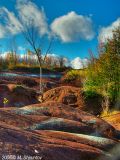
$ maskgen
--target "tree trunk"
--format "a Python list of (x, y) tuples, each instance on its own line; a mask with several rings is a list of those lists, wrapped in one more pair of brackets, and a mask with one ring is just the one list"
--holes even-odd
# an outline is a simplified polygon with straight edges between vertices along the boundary
[(40, 70), (39, 81), (39, 85), (40, 89), (39, 87), (40, 91), (40, 94), (43, 94), (43, 90), (42, 81), (42, 68), (40, 64)]
[(104, 99), (102, 103), (103, 112), (104, 112), (108, 113), (110, 105), (110, 102), (109, 97), (105, 96), (107, 97), (104, 97)]

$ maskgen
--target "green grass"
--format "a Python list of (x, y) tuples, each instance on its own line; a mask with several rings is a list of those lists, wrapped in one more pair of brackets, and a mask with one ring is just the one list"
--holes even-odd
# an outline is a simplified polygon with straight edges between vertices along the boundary
[[(39, 65), (34, 66), (30, 66), (22, 64), (16, 64), (18, 65), (14, 66), (13, 65), (8, 67), (7, 69), (13, 71), (27, 72), (28, 74), (28, 72), (31, 73), (38, 73), (38, 75), (40, 71), (39, 66)], [(55, 68), (51, 67), (51, 68), (42, 67), (42, 72), (47, 74), (50, 73), (61, 73), (67, 70), (69, 68), (65, 67), (61, 68), (57, 67), (59, 68)]]
[(73, 70), (68, 71), (64, 77), (64, 81), (69, 82), (71, 81), (84, 79), (86, 75), (86, 71), (81, 69), (82, 70), (75, 70), (71, 69)]
[(107, 117), (118, 114), (119, 112), (120, 114), (120, 111), (114, 110), (111, 111), (105, 110), (101, 113), (100, 117), (103, 117), (101, 118), (106, 117)]

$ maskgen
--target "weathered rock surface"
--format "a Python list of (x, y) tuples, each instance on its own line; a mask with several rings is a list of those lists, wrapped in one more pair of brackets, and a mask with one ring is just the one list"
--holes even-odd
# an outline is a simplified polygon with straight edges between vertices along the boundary
[(45, 102), (47, 101), (51, 101), (60, 102), (67, 105), (75, 107), (79, 107), (82, 108), (84, 104), (82, 95), (82, 91), (79, 88), (70, 86), (60, 86), (62, 87), (57, 87), (53, 89), (49, 90), (48, 91), (44, 93), (43, 98)]
[[(51, 132), (47, 131), (46, 133), (42, 132), (41, 133), (35, 132), (31, 132), (23, 131), (17, 128), (3, 124), (0, 123), (0, 141), (1, 139), (0, 147), (1, 145), (0, 153), (1, 157), (4, 154), (21, 155), (36, 156), (34, 155), (41, 157), (42, 159), (49, 160), (62, 160), (60, 159), (66, 160), (70, 159), (73, 160), (77, 160), (81, 159), (88, 160), (94, 160), (98, 157), (104, 156), (104, 160), (108, 160), (109, 156), (108, 157), (107, 152), (103, 152), (103, 150), (98, 148), (100, 148), (100, 147), (94, 144), (94, 146), (83, 143), (81, 143), (79, 137), (73, 135), (74, 139), (70, 140), (71, 135), (69, 135), (65, 133), (57, 133), (57, 138), (53, 132), (52, 136), (50, 136)], [(61, 138), (64, 137), (64, 139)]]
[[(33, 89), (29, 89), (29, 88), (14, 84), (10, 84), (4, 85), (6, 84), (1, 84), (0, 87), (0, 107), (20, 107), (31, 104), (36, 103), (38, 102), (37, 98), (37, 94), (36, 93)], [(4, 99), (5, 97), (8, 101), (5, 103), (4, 104)]]
[[(25, 80), (24, 82), (27, 87), (27, 84), (30, 88), (25, 87), (16, 85), (12, 83), (0, 84), (0, 149), (0, 160), (3, 155), (21, 155), (24, 159), (24, 155), (31, 156), (38, 156), (42, 160), (113, 160), (113, 158), (119, 160), (120, 156), (118, 153), (119, 147), (119, 142), (116, 138), (116, 131), (118, 133), (114, 127), (113, 123), (106, 119), (104, 120), (82, 110), (84, 104), (81, 90), (79, 88), (68, 86), (59, 87), (50, 90), (44, 93), (43, 98), (45, 103), (39, 103), (37, 99), (37, 94), (35, 88), (31, 86), (35, 86), (37, 81), (33, 81)], [(3, 99), (8, 98), (8, 102), (3, 106)], [(119, 118), (112, 117), (114, 122), (119, 121)], [(52, 88), (49, 83), (47, 88)], [(110, 122), (107, 124), (107, 120)]]
[[(24, 107), (17, 109), (12, 110), (12, 113), (16, 114), (21, 115), (32, 117), (34, 116), (34, 120), (36, 116), (38, 116), (43, 117), (41, 116), (48, 117), (48, 118), (44, 120), (41, 123), (40, 118), (35, 125), (31, 125), (31, 128), (33, 129), (53, 130), (64, 131), (76, 133), (83, 133), (93, 135), (97, 135), (97, 136), (101, 135), (105, 137), (115, 137), (116, 132), (115, 131), (114, 127), (113, 127), (109, 124), (103, 120), (86, 112), (85, 112), (78, 108), (74, 108), (63, 104), (58, 102), (54, 102), (50, 101), (52, 102), (46, 102), (39, 104), (35, 104)], [(40, 120), (40, 124), (39, 122)]]
[[(22, 75), (20, 76), (21, 73), (18, 72), (19, 76), (15, 75), (17, 76), (0, 76), (0, 84), (9, 84), (24, 85), (26, 87), (33, 88), (31, 89), (36, 89), (36, 91), (39, 91), (39, 77), (32, 77), (22, 76)], [(51, 78), (43, 78), (41, 79), (44, 89), (44, 91), (46, 91), (53, 88), (58, 86), (59, 82), (59, 79)]]

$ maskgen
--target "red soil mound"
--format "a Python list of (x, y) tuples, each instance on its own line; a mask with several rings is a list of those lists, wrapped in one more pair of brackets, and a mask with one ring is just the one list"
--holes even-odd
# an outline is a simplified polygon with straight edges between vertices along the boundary
[(80, 89), (76, 87), (68, 86), (61, 86), (63, 87), (58, 87), (47, 91), (47, 92), (44, 93), (43, 98), (45, 102), (48, 101), (52, 101), (61, 102), (61, 103), (75, 107), (80, 107), (82, 108), (84, 104), (83, 101), (82, 93)]
[[(36, 92), (32, 89), (31, 89), (24, 87), (14, 84), (9, 84), (5, 85), (0, 85), (0, 107), (19, 107), (35, 103), (39, 102), (37, 100), (37, 96)], [(4, 104), (4, 99), (5, 98), (9, 101)]]

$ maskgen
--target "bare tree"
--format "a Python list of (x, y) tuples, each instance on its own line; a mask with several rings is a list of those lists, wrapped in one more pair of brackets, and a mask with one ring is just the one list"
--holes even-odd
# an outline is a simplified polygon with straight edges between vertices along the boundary
[(51, 56), (47, 56), (45, 61), (45, 65), (47, 68), (51, 68), (53, 65), (53, 58)]
[(48, 46), (44, 55), (44, 59), (43, 57), (43, 53), (42, 49), (43, 41), (44, 38), (41, 36), (40, 36), (39, 32), (39, 28), (34, 25), (34, 21), (33, 20), (29, 20), (30, 21), (26, 24), (23, 24), (23, 32), (22, 30), (23, 34), (24, 38), (25, 38), (32, 48), (33, 50), (33, 52), (36, 56), (38, 60), (40, 71), (39, 70), (40, 74), (40, 78), (39, 76), (40, 79), (39, 83), (40, 89), (40, 93), (42, 96), (43, 92), (42, 79), (42, 66), (45, 62), (47, 55), (49, 52), (50, 51), (53, 39), (50, 39)]
[(2, 45), (0, 43), (0, 70), (2, 67), (3, 59), (1, 53), (2, 55)]
[(65, 67), (66, 59), (65, 57), (61, 55), (61, 57), (60, 55), (58, 59), (59, 63), (59, 67), (61, 68)]
[(11, 40), (10, 38), (10, 44), (9, 42), (10, 47), (10, 51), (13, 61), (14, 65), (18, 64), (17, 63), (17, 58), (18, 46), (16, 40), (16, 38), (14, 36)]

